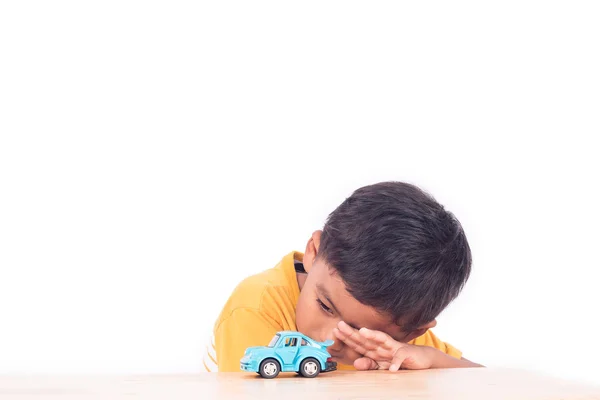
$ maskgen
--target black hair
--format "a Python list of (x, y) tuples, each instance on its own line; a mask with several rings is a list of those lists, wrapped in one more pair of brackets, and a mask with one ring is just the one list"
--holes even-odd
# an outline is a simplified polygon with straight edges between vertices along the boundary
[(329, 215), (322, 232), (318, 256), (340, 275), (349, 293), (359, 302), (372, 307), (391, 318), (407, 332), (414, 330), (435, 319), (459, 294), (469, 277), (472, 263), (471, 251), (465, 234), (459, 221), (430, 195), (413, 185), (401, 182), (383, 182), (358, 189)]

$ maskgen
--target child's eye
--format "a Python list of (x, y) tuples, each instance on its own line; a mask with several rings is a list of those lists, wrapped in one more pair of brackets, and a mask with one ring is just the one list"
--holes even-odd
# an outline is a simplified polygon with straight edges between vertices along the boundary
[(319, 299), (317, 299), (317, 301), (322, 310), (328, 313), (328, 314), (332, 314), (332, 310), (328, 307)]

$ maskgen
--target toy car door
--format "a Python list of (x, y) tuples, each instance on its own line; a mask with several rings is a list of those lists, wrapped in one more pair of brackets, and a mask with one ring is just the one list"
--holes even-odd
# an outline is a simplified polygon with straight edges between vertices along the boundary
[(298, 337), (290, 336), (286, 337), (280, 348), (279, 348), (277, 352), (282, 359), (285, 365), (293, 364), (295, 359), (298, 352), (298, 347), (299, 341)]

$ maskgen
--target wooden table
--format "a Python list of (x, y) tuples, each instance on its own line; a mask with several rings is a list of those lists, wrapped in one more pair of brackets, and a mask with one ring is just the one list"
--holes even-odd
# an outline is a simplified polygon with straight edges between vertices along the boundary
[(367, 398), (386, 399), (472, 399), (483, 400), (506, 399), (548, 400), (559, 399), (600, 399), (600, 387), (580, 385), (530, 373), (511, 370), (480, 369), (466, 369), (388, 372), (379, 371), (363, 372), (347, 372), (337, 371), (321, 375), (312, 379), (302, 378), (292, 374), (282, 374), (273, 380), (265, 380), (254, 374), (236, 373), (185, 375), (109, 376), (0, 376), (0, 400), (61, 399), (130, 399), (208, 400), (213, 399), (301, 399), (305, 400), (322, 399), (363, 399)]

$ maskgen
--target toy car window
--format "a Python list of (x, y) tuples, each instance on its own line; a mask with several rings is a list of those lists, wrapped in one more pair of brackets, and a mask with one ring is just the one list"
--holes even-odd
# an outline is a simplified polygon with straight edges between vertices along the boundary
[(308, 344), (306, 340), (302, 339), (301, 344), (301, 346), (307, 346)]
[(285, 347), (292, 347), (297, 345), (297, 338), (287, 338), (285, 343)]
[(268, 347), (274, 347), (275, 345), (278, 341), (281, 335), (277, 334), (272, 338), (271, 342), (268, 345)]

